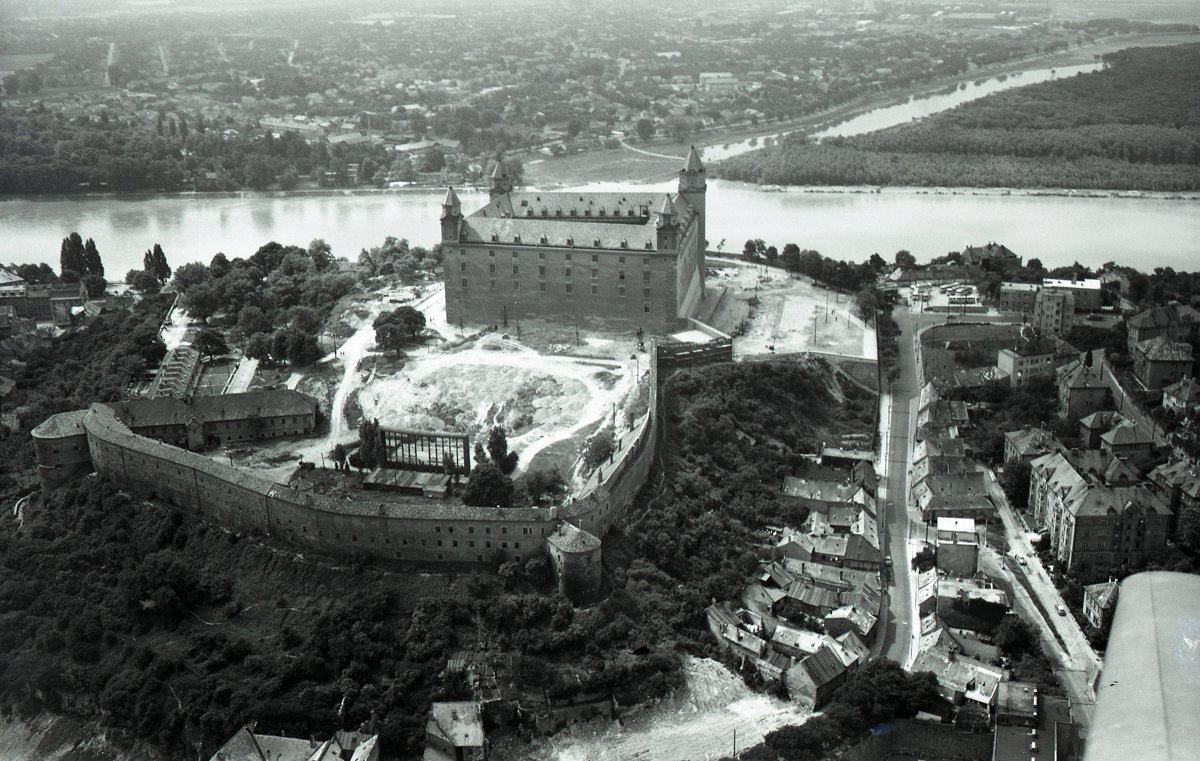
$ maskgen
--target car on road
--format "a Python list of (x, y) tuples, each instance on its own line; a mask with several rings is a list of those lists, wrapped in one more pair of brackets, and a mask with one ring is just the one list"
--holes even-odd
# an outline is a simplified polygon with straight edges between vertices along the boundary
[(1067, 613), (1067, 609), (1062, 605), (1060, 604), (1055, 607), (1058, 615), (1066, 617)]
[(1027, 561), (1025, 557), (1023, 556), (1018, 555), (1017, 560), (1018, 564), (1022, 566), (1026, 566), (1027, 565)]

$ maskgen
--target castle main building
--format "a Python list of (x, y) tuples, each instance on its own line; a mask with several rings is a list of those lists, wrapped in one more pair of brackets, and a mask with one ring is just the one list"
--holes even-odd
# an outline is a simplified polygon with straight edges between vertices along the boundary
[(544, 319), (578, 327), (606, 326), (661, 334), (675, 330), (693, 314), (704, 296), (706, 172), (693, 146), (679, 175), (677, 193), (613, 192), (516, 192), (500, 161), (496, 163), (488, 204), (466, 216), (453, 189), (447, 189), (441, 216), (447, 319), (452, 324), (505, 324), (523, 319)]

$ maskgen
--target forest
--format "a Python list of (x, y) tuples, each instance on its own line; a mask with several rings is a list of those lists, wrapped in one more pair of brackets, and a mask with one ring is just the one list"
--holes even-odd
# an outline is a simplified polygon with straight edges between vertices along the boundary
[(714, 169), (721, 177), (771, 184), (806, 185), (861, 185), (1078, 188), (1189, 191), (1200, 189), (1200, 106), (1194, 94), (1200, 90), (1200, 43), (1168, 47), (1133, 48), (1105, 54), (1103, 70), (999, 92), (920, 121), (867, 134), (815, 142), (802, 135), (790, 136), (775, 146), (724, 161)]

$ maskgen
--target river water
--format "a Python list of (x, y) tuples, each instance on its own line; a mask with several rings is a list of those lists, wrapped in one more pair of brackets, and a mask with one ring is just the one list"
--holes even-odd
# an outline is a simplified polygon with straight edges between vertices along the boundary
[[(904, 248), (922, 259), (961, 249), (965, 244), (1000, 241), (1025, 257), (1037, 257), (1050, 266), (1079, 262), (1094, 267), (1111, 260), (1147, 269), (1158, 265), (1190, 270), (1200, 267), (1200, 203), (1182, 199), (1057, 196), (918, 189), (791, 189), (787, 192), (768, 192), (741, 183), (711, 181), (708, 202), (710, 247), (738, 253), (747, 238), (760, 238), (781, 248), (788, 241), (839, 258), (860, 260), (876, 252), (887, 257)], [(428, 246), (438, 239), (441, 190), (373, 193), (189, 195), (9, 199), (0, 202), (0, 262), (57, 262), (61, 238), (74, 231), (96, 240), (112, 280), (141, 265), (142, 253), (156, 242), (163, 246), (172, 264), (208, 260), (217, 252), (246, 257), (267, 241), (302, 244), (320, 236), (330, 242), (336, 255), (354, 258), (361, 248), (377, 245), (389, 234)], [(996, 91), (1051, 78), (1050, 69), (1033, 70), (868, 112), (821, 134), (856, 134), (903, 123)], [(747, 142), (707, 148), (705, 159), (710, 160), (753, 148)], [(486, 195), (471, 191), (459, 193), (467, 209), (484, 204)], [(1068, 76), (1093, 65), (1060, 68), (1055, 75)], [(671, 189), (669, 183), (649, 187)]]

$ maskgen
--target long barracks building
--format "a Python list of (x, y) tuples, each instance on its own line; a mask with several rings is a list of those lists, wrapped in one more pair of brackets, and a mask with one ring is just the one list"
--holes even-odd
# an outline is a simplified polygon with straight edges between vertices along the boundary
[(693, 146), (679, 175), (677, 193), (613, 192), (516, 192), (500, 161), (493, 173), (489, 204), (465, 216), (455, 191), (449, 188), (443, 203), (440, 232), (445, 251), (446, 316), (451, 324), (506, 324), (524, 319), (547, 320), (578, 327), (611, 326), (662, 334), (676, 329), (694, 312), (704, 296), (706, 179), (704, 168)]

